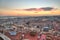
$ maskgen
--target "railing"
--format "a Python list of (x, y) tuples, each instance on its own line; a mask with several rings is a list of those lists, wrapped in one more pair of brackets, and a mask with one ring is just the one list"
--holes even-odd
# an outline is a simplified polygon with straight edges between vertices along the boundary
[(9, 38), (5, 35), (0, 33), (0, 37), (1, 37), (5, 40), (12, 40)]

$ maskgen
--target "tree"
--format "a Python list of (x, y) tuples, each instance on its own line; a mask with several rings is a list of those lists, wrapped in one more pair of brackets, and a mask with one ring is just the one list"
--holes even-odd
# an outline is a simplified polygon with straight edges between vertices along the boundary
[(31, 31), (30, 34), (31, 36), (35, 36), (37, 32), (35, 31)]

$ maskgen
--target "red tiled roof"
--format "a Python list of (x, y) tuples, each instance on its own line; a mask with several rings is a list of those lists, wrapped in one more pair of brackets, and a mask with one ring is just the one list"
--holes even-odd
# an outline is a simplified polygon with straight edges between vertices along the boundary
[[(7, 32), (4, 34), (10, 38), (12, 39), (10, 40), (20, 40), (21, 33), (17, 33), (17, 35), (13, 36), (11, 35)], [(37, 40), (38, 35), (36, 33), (36, 36), (30, 36), (30, 34), (28, 33), (26, 34), (25, 34), (24, 38), (26, 38), (30, 40)], [(54, 40), (58, 40), (56, 39), (60, 40), (60, 37), (56, 37), (52, 36), (52, 39)]]

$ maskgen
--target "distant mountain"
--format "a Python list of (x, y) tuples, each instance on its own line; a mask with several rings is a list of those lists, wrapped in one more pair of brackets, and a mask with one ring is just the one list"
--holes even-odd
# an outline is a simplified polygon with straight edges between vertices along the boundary
[(23, 10), (30, 11), (50, 11), (56, 8), (50, 7), (43, 7), (41, 8), (33, 8), (25, 9)]

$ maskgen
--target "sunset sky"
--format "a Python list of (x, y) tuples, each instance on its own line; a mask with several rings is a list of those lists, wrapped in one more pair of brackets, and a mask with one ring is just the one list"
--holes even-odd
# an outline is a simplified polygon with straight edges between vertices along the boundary
[[(31, 16), (36, 15), (47, 15), (48, 12), (49, 15), (53, 13), (52, 12), (52, 11), (48, 11), (50, 12), (46, 11), (43, 11), (43, 13), (40, 12), (36, 13), (31, 11), (31, 12), (26, 11), (22, 10), (20, 10), (21, 9), (34, 8), (49, 7), (52, 7), (60, 9), (60, 0), (0, 0), (0, 15), (10, 15), (14, 16), (15, 15), (21, 15), (26, 16), (24, 15), (28, 16), (26, 15), (33, 15)], [(59, 13), (60, 10), (57, 10), (53, 11), (55, 14), (56, 13), (57, 16), (59, 14), (60, 16), (60, 11)], [(21, 11), (17, 11), (14, 9), (18, 9)], [(50, 13), (50, 14), (49, 14), (49, 13)]]

